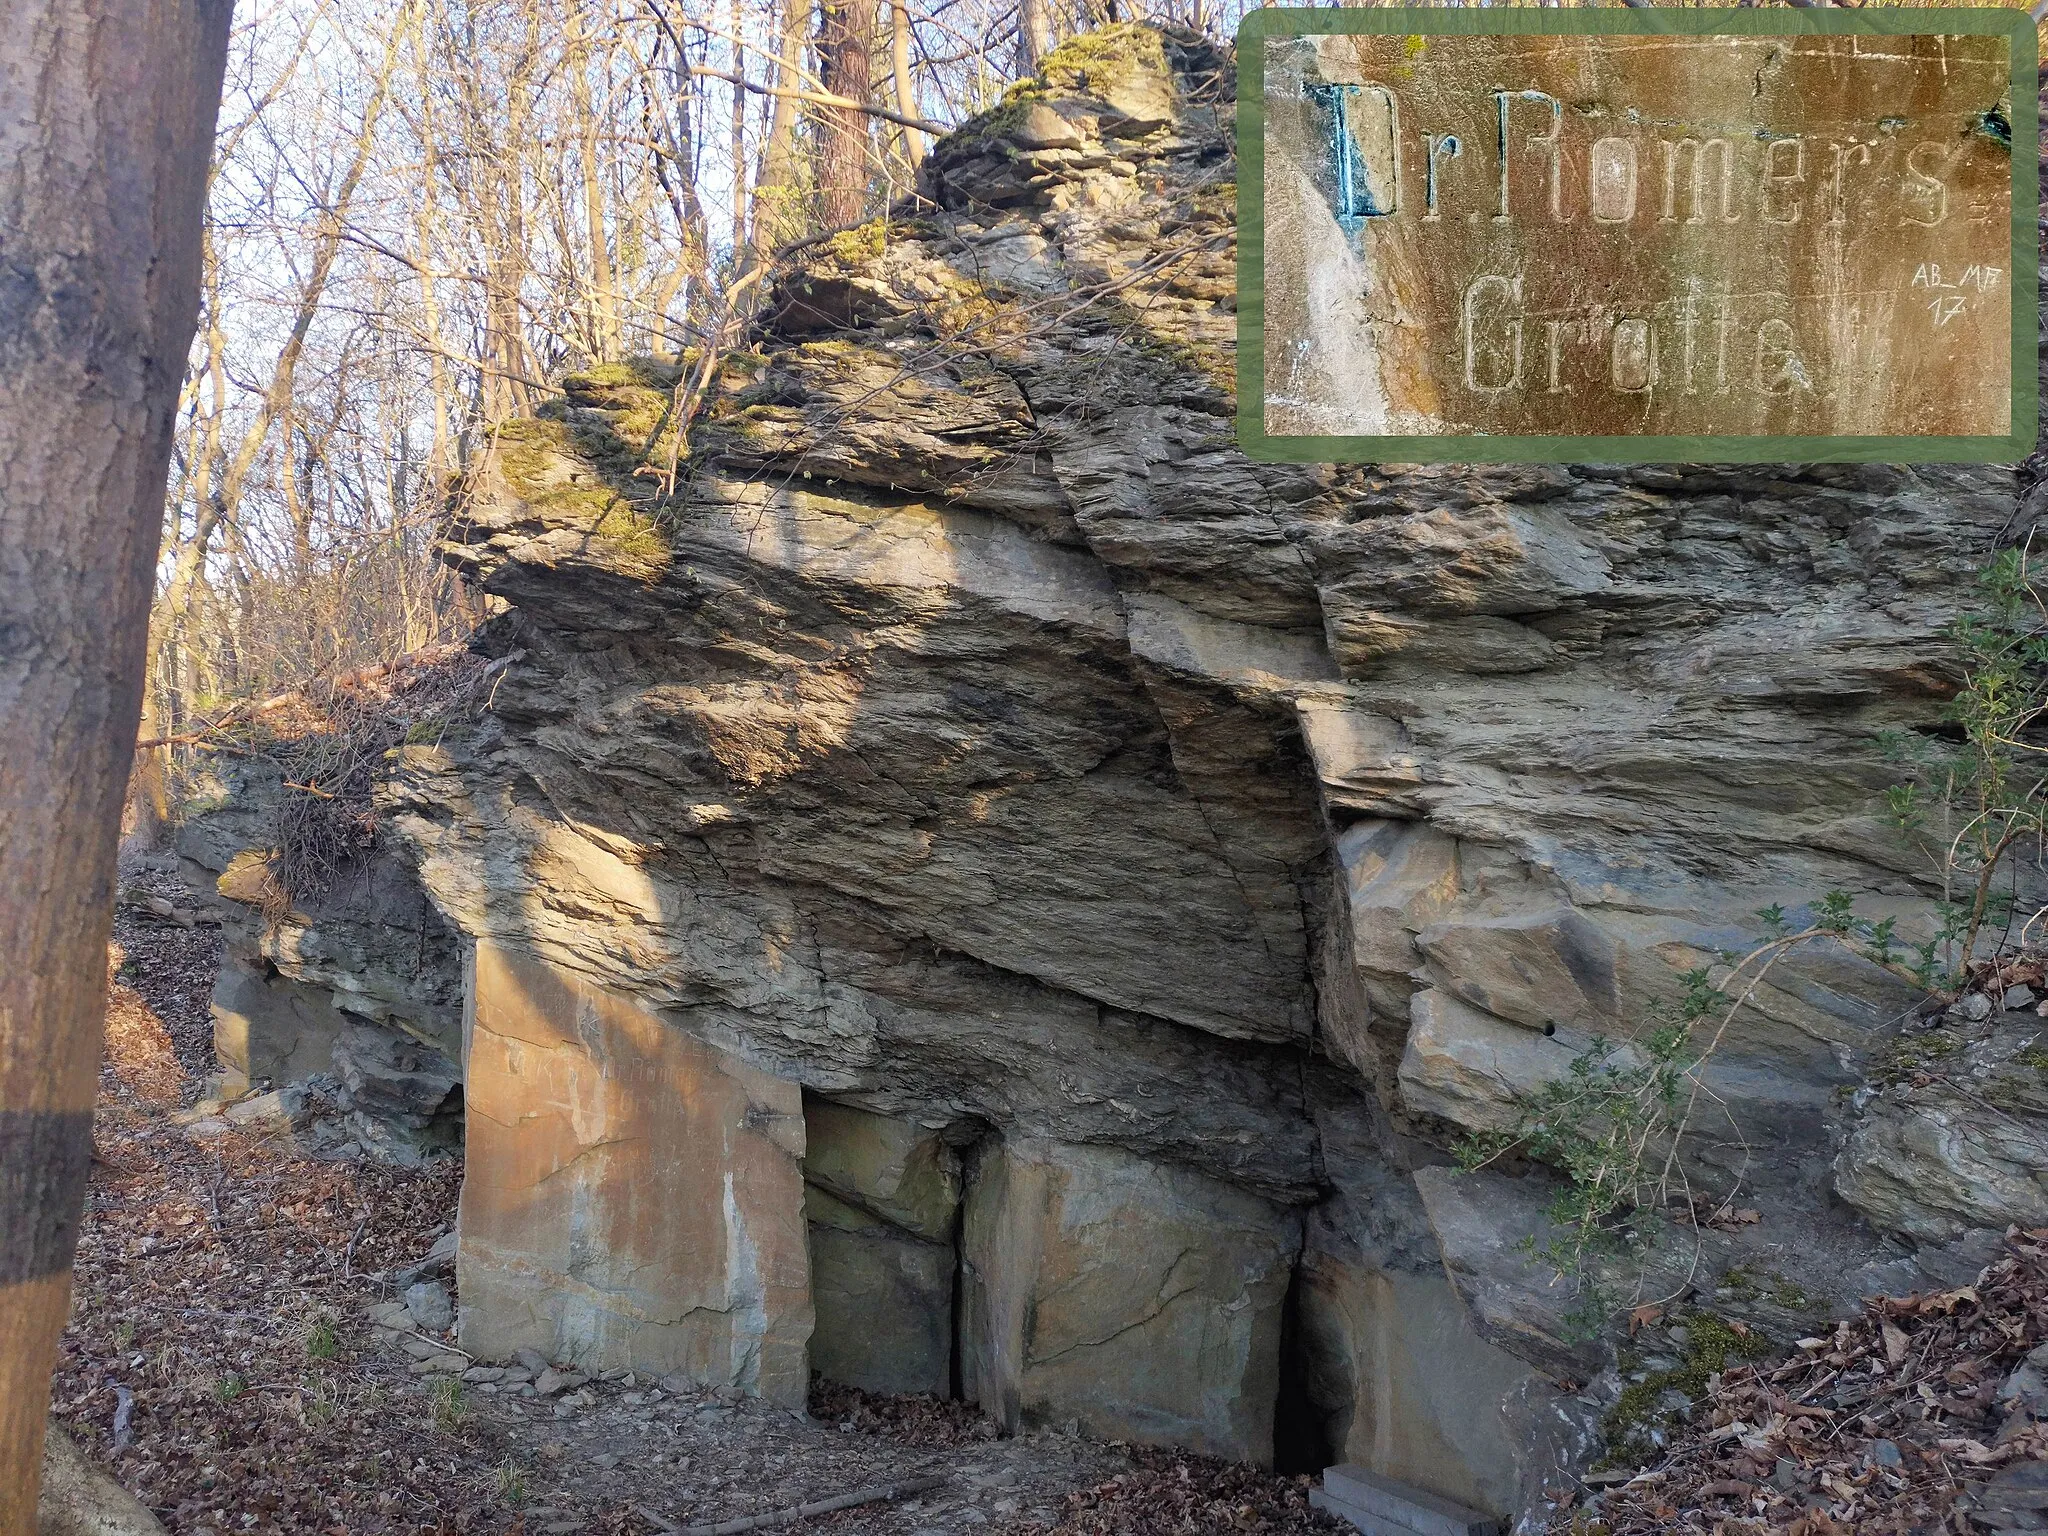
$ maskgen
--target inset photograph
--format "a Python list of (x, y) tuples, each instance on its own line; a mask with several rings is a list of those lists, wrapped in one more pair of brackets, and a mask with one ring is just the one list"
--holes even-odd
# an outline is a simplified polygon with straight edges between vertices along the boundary
[(2031, 334), (2033, 200), (2015, 200), (2014, 56), (2032, 45), (1996, 13), (1771, 14), (1772, 32), (1673, 31), (1751, 21), (1747, 13), (1636, 18), (1605, 13), (1402, 13), (1414, 32), (1370, 11), (1267, 13), (1246, 23), (1242, 112), (1263, 159), (1239, 189), (1249, 208), (1240, 313), (1256, 372), (1242, 382), (1248, 447), (1274, 458), (1369, 458), (1346, 440), (1419, 439), (1418, 456), (1439, 458), (2024, 457), (2033, 436), (2032, 377), (2015, 375), (2015, 319)]

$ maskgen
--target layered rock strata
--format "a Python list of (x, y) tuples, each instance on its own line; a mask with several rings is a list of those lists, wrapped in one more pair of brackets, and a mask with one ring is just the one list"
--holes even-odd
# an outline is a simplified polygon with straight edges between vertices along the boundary
[(275, 810), (284, 789), (279, 771), (261, 760), (242, 760), (221, 769), (216, 793), (180, 827), (176, 848), (190, 879), (224, 897), (223, 955), (212, 1002), (219, 1091), (228, 1097), (255, 1089), (315, 1086), (334, 1113), (316, 1118), (307, 1138), (315, 1151), (409, 1162), (460, 1148), (462, 1136), (462, 947), (423, 889), (404, 846), (380, 842), (355, 852), (317, 894), (293, 896), (274, 872)]
[[(1989, 551), (2032, 519), (2009, 468), (1337, 467), (1250, 463), (1232, 446), (1232, 61), (1196, 38), (1123, 27), (1069, 44), (1002, 106), (933, 148), (918, 204), (809, 248), (778, 275), (751, 348), (728, 359), (669, 497), (659, 475), (675, 368), (645, 363), (576, 375), (538, 420), (505, 424), (475, 473), (447, 557), (508, 607), (479, 643), (510, 664), (481, 725), (401, 752), (380, 801), (442, 919), (478, 952), (513, 956), (567, 1077), (514, 1080), (497, 1042), (488, 1130), (473, 1117), (468, 1178), (496, 1204), (489, 1232), (463, 1219), (465, 1329), (548, 1338), (580, 1360), (640, 1359), (696, 1308), (731, 1354), (661, 1353), (681, 1375), (789, 1396), (808, 1363), (863, 1385), (962, 1392), (1006, 1423), (1048, 1421), (1299, 1466), (1340, 1459), (1500, 1515), (1527, 1509), (1588, 1446), (1613, 1348), (1571, 1333), (1552, 1276), (1525, 1253), (1553, 1187), (1539, 1170), (1453, 1174), (1448, 1149), (1566, 1069), (1589, 1040), (1629, 1034), (1759, 933), (1755, 911), (1842, 890), (1914, 932), (1934, 890), (1923, 859), (1882, 821), (1880, 731), (1932, 730), (1957, 682), (1946, 634)], [(1921, 1206), (1873, 1196), (1880, 1166), (1943, 1153), (1871, 1120), (1924, 1112), (1858, 1093), (1917, 995), (1877, 967), (1818, 946), (1781, 960), (1728, 1032), (1708, 1074), (1718, 1108), (1687, 1166), (1762, 1214), (1684, 1257), (1701, 1300), (1768, 1330), (1806, 1328), (1890, 1265), (1941, 1267), (1936, 1245), (1996, 1214), (1910, 1172)], [(708, 1252), (671, 1252), (632, 1154), (601, 1151), (614, 1118), (690, 1167), (661, 1198)], [(597, 1123), (568, 1109), (621, 1053), (661, 1064), (661, 1093), (605, 1084)], [(743, 1285), (733, 1215), (775, 1228), (780, 1279)]]

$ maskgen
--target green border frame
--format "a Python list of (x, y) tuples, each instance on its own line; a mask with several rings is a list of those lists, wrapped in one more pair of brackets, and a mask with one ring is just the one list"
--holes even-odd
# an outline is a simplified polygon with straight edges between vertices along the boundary
[[(1686, 462), (2018, 462), (2035, 451), (2038, 413), (2038, 158), (2018, 151), (2037, 142), (2038, 62), (2036, 28), (2025, 10), (1912, 8), (1862, 9), (1767, 9), (1345, 8), (1271, 9), (1247, 12), (1238, 32), (1238, 442), (1248, 457), (1274, 462)], [(1734, 436), (1270, 436), (1264, 431), (1264, 79), (1264, 39), (1324, 33), (1470, 35), (1612, 34), (1616, 35), (2005, 34), (2010, 40), (2013, 144), (2012, 343), (2012, 424), (2006, 437)]]

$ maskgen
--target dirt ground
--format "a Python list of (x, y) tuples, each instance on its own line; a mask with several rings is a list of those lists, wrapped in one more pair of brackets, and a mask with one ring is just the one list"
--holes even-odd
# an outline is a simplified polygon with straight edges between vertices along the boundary
[[(179, 927), (125, 906), (119, 917), (92, 1182), (75, 1270), (77, 1298), (52, 1396), (55, 1416), (175, 1533), (523, 1533), (665, 1536), (878, 1487), (937, 1479), (936, 1486), (776, 1528), (883, 1536), (1147, 1536), (1345, 1531), (1306, 1506), (1307, 1483), (1178, 1453), (1136, 1450), (1049, 1431), (1003, 1439), (967, 1404), (877, 1397), (819, 1385), (807, 1416), (626, 1381), (590, 1382), (549, 1397), (521, 1396), (518, 1383), (463, 1381), (415, 1355), (442, 1356), (453, 1338), (392, 1333), (397, 1270), (423, 1257), (453, 1219), (461, 1171), (453, 1162), (414, 1171), (303, 1158), (285, 1131), (179, 1122), (212, 1065), (209, 1002), (220, 945), (214, 929)], [(190, 894), (145, 873), (163, 894), (188, 903)]]

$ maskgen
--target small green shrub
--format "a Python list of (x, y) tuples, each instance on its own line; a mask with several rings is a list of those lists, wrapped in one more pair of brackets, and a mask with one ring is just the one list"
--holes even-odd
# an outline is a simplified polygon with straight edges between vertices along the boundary
[[(1820, 895), (1797, 931), (1779, 904), (1757, 912), (1763, 930), (1748, 953), (1721, 956), (1728, 969), (1717, 981), (1705, 967), (1683, 975), (1679, 1000), (1629, 1041), (1596, 1040), (1572, 1062), (1565, 1077), (1521, 1098), (1511, 1127), (1469, 1138), (1459, 1149), (1461, 1166), (1472, 1171), (1518, 1151), (1561, 1172), (1565, 1181), (1546, 1212), (1551, 1232), (1523, 1243), (1574, 1287), (1568, 1327), (1588, 1334), (1605, 1325), (1618, 1300), (1601, 1278), (1644, 1261), (1675, 1207), (1688, 1225), (1730, 1213), (1735, 1190), (1701, 1193), (1690, 1184), (1688, 1141), (1704, 1104), (1720, 1106), (1701, 1073), (1779, 959), (1804, 946), (1833, 943), (1947, 1000), (1987, 969), (1986, 956), (2048, 942), (2038, 910), (2016, 926), (2014, 859), (2048, 848), (2048, 611), (2032, 579), (2028, 551), (2007, 549), (1980, 577), (1984, 609), (1950, 626), (1962, 663), (1963, 685), (1943, 715), (1947, 737), (1888, 733), (1879, 743), (1905, 773), (1885, 795), (1886, 810), (1899, 831), (1926, 851), (1942, 893), (1917, 944), (1900, 939), (1896, 917), (1867, 921), (1843, 890)], [(1869, 1073), (1878, 1084), (1910, 1083), (1962, 1048), (1957, 1035), (1938, 1030), (1896, 1037)]]
[(324, 1315), (315, 1317), (307, 1327), (305, 1342), (305, 1350), (308, 1358), (317, 1361), (325, 1361), (333, 1359), (339, 1354), (340, 1342), (332, 1319)]

